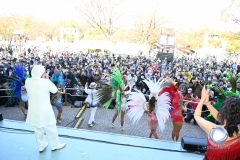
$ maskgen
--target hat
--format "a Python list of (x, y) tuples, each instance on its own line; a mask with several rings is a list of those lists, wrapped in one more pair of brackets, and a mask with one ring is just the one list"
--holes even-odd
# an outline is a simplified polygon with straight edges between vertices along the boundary
[(97, 85), (95, 82), (92, 82), (89, 86), (89, 88), (94, 89), (98, 86)]
[(192, 91), (192, 88), (188, 88), (188, 91)]

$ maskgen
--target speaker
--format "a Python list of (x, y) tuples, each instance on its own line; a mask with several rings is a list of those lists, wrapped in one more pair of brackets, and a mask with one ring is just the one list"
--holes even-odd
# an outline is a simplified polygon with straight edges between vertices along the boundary
[(3, 119), (2, 113), (0, 113), (0, 121), (4, 120)]
[(186, 137), (185, 137), (186, 136), (182, 137), (181, 144), (183, 149), (190, 151), (195, 151), (202, 152), (202, 153), (206, 152), (207, 148), (207, 139), (203, 138)]
[(74, 107), (77, 108), (78, 108), (82, 107), (83, 103), (82, 101), (75, 101), (74, 103)]

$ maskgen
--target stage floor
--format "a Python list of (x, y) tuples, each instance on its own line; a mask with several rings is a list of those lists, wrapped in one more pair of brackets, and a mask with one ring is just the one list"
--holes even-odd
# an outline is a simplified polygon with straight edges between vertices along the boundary
[(23, 122), (15, 121), (5, 119), (0, 122), (0, 160), (71, 160), (77, 160), (81, 159), (92, 160), (159, 160), (203, 160), (204, 154), (190, 153), (183, 150), (180, 143), (156, 140), (152, 139), (130, 136), (93, 131), (81, 129), (77, 129), (58, 127), (58, 132), (60, 137), (60, 141), (68, 144), (64, 149), (56, 151), (51, 151), (50, 145), (43, 153), (39, 153), (33, 131), (31, 127)]

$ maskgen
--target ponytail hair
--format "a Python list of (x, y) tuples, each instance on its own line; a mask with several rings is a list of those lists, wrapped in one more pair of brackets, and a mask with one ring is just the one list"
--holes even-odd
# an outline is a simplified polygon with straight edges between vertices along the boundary
[(149, 101), (149, 113), (153, 112), (155, 108), (156, 99), (153, 95)]

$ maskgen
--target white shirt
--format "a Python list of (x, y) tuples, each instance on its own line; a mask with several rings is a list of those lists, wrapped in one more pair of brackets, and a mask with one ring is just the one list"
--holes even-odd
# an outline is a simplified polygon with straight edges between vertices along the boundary
[(85, 91), (88, 95), (85, 101), (86, 102), (93, 105), (94, 106), (98, 104), (97, 92), (99, 92), (95, 89), (88, 89), (86, 85), (85, 87)]
[(122, 100), (121, 110), (124, 111), (126, 111), (128, 108), (127, 101), (126, 97), (123, 97)]

